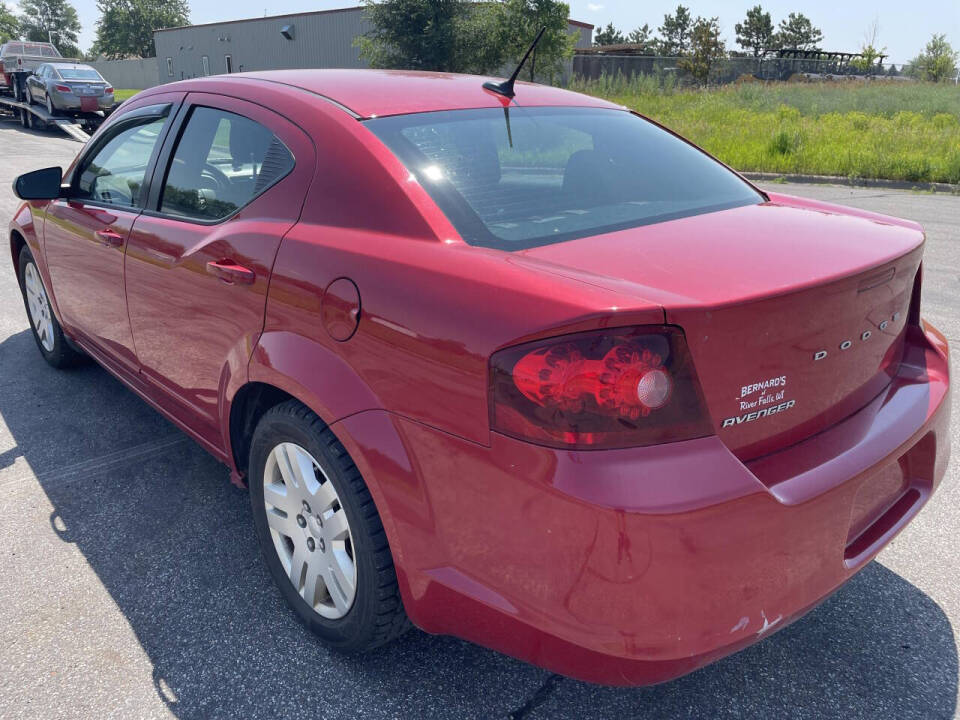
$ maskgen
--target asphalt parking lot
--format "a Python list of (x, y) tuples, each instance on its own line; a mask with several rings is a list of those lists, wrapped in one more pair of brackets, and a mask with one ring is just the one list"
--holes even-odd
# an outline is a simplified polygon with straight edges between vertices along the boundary
[[(955, 718), (957, 710), (960, 609), (960, 393), (953, 393), (953, 464), (940, 491), (908, 529), (867, 568), (811, 615), (751, 648), (672, 683), (645, 689), (610, 689), (569, 680), (459, 640), (412, 631), (396, 643), (365, 656), (349, 657), (327, 651), (307, 634), (282, 602), (258, 555), (246, 493), (229, 484), (227, 470), (96, 365), (59, 373), (44, 364), (33, 343), (14, 275), (4, 253), (0, 255), (0, 718), (258, 718), (262, 717), (377, 718)], [(773, 189), (903, 216), (923, 222), (928, 232), (923, 312), (960, 349), (960, 197), (826, 186), (776, 185)], [(49, 165), (66, 165), (81, 145), (50, 133), (34, 133), (0, 120), (0, 219), (6, 224), (17, 204), (9, 185), (18, 173)]]

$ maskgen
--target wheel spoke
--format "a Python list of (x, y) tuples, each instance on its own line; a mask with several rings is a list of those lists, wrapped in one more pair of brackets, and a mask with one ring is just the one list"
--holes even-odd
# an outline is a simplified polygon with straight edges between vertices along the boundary
[(307, 565), (303, 590), (301, 594), (305, 601), (313, 607), (315, 607), (318, 601), (318, 586), (321, 575), (322, 565), (318, 558), (313, 557), (308, 561)]
[(286, 446), (292, 468), (297, 478), (298, 486), (313, 494), (318, 483), (315, 472), (315, 466), (313, 458), (307, 453), (298, 447), (294, 445), (287, 444)]
[(327, 537), (331, 540), (345, 540), (349, 534), (349, 527), (344, 510), (341, 508), (329, 516), (324, 518), (324, 531)]
[(301, 488), (302, 486), (290, 458), (288, 451), (289, 445), (285, 443), (276, 447), (273, 452), (276, 458), (279, 469), (284, 482), (289, 488)]
[(298, 528), (293, 515), (288, 514), (284, 515), (279, 511), (275, 509), (267, 509), (266, 514), (269, 527), (285, 537), (295, 538)]
[(302, 592), (301, 584), (307, 565), (309, 552), (306, 547), (305, 543), (301, 541), (295, 544), (294, 552), (292, 556), (288, 573), (290, 578), (298, 592)]
[(264, 485), (264, 500), (267, 505), (281, 510), (289, 516), (294, 516), (299, 509), (300, 504), (298, 500), (287, 486), (279, 483), (269, 483)]
[(313, 497), (312, 506), (316, 512), (325, 513), (339, 500), (335, 490), (329, 480), (321, 484), (317, 484), (312, 493)]
[(322, 575), (328, 592), (335, 607), (340, 614), (345, 614), (350, 606), (350, 598), (347, 594), (349, 585), (345, 586), (341, 583), (345, 580), (342, 571), (337, 571), (337, 564), (334, 562), (324, 568)]

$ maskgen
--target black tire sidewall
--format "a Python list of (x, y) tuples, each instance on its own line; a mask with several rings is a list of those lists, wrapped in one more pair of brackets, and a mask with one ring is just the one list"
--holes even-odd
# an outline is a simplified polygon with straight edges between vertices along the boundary
[[(303, 622), (329, 646), (346, 652), (364, 649), (373, 633), (377, 610), (377, 574), (371, 540), (351, 482), (340, 469), (340, 461), (330, 450), (323, 438), (319, 437), (311, 425), (292, 413), (271, 412), (266, 414), (255, 431), (251, 445), (249, 469), (249, 488), (255, 528), (264, 558), (270, 572), (285, 599)], [(267, 522), (263, 490), (263, 477), (267, 458), (274, 447), (283, 442), (292, 442), (304, 448), (317, 460), (336, 490), (350, 526), (357, 572), (357, 583), (354, 603), (344, 617), (333, 620), (319, 615), (298, 593), (289, 579), (276, 552)]]

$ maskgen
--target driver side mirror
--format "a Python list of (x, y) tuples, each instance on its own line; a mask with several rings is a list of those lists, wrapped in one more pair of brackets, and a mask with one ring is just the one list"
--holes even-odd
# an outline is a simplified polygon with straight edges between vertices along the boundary
[(16, 178), (13, 185), (14, 195), (23, 200), (52, 200), (60, 197), (64, 194), (61, 187), (62, 179), (62, 169), (58, 167), (50, 167), (23, 174)]

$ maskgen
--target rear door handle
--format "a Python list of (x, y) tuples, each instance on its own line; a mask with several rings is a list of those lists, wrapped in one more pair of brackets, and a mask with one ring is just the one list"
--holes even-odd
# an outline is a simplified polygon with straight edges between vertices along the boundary
[(211, 261), (206, 264), (207, 272), (216, 276), (222, 281), (229, 284), (237, 283), (242, 284), (252, 284), (256, 276), (254, 271), (244, 266), (235, 263), (231, 260), (226, 259), (218, 261)]
[(124, 236), (116, 232), (109, 228), (105, 228), (94, 233), (100, 243), (108, 247), (121, 247), (124, 242)]

